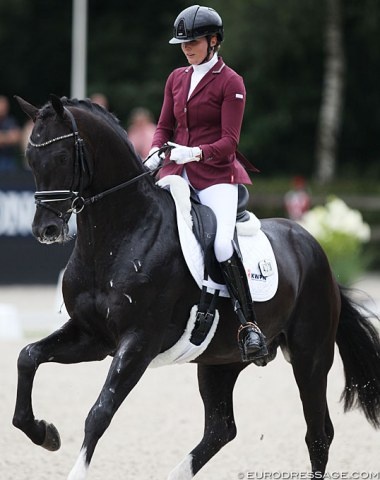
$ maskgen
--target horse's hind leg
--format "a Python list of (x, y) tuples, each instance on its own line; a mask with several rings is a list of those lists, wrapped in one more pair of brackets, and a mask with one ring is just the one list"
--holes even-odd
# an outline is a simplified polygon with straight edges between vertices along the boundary
[(329, 448), (333, 439), (334, 432), (332, 423), (329, 414), (326, 395), (327, 385), (327, 376), (333, 360), (333, 345), (318, 349), (313, 353), (297, 353), (292, 356), (292, 363), (293, 369), (298, 386), (303, 406), (304, 415), (307, 426), (307, 431), (305, 439), (308, 449), (313, 473), (319, 473), (324, 474), (327, 465)]
[(106, 347), (99, 340), (80, 331), (70, 319), (64, 326), (44, 339), (25, 347), (20, 353), (18, 361), (18, 380), (17, 397), (13, 422), (14, 426), (20, 429), (36, 444), (53, 451), (60, 447), (60, 441), (58, 432), (53, 425), (35, 419), (32, 406), (32, 390), (34, 378), (39, 365), (46, 362), (73, 363), (104, 359), (109, 352)]
[(205, 424), (204, 435), (201, 441), (191, 452), (169, 475), (169, 480), (189, 480), (226, 444), (235, 438), (236, 434), (236, 429), (233, 410), (233, 389), (237, 378), (240, 372), (245, 368), (246, 364), (233, 364), (229, 365), (198, 365), (198, 379), (199, 387), (205, 410)]

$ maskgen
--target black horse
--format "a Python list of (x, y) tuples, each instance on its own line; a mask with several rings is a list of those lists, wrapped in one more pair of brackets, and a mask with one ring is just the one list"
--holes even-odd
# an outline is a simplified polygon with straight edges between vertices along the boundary
[[(36, 212), (33, 224), (33, 233), (41, 243), (65, 242), (68, 237), (67, 222), (72, 212), (77, 213), (77, 240), (63, 278), (63, 293), (70, 319), (64, 326), (47, 337), (23, 348), (18, 359), (18, 393), (13, 423), (36, 444), (53, 451), (60, 447), (59, 434), (53, 425), (34, 417), (31, 398), (33, 381), (38, 366), (45, 362), (73, 363), (100, 360), (111, 354), (113, 360), (103, 387), (85, 422), (85, 436), (79, 457), (68, 478), (72, 480), (84, 479), (98, 441), (109, 425), (116, 411), (156, 356), (173, 345), (183, 333), (192, 306), (199, 302), (200, 292), (185, 263), (179, 243), (174, 204), (169, 193), (155, 185), (154, 180), (135, 153), (124, 131), (112, 114), (89, 102), (53, 97), (41, 110), (20, 99), (20, 106), (35, 122), (26, 154), (36, 181)], [(261, 226), (271, 242), (278, 261), (279, 277), (278, 291), (272, 300), (255, 304), (258, 321), (268, 340), (269, 356), (273, 360), (279, 345), (292, 366), (301, 397), (307, 427), (306, 438), (313, 473), (324, 474), (334, 431), (326, 400), (327, 375), (333, 362), (334, 344), (338, 345), (345, 369), (346, 385), (343, 395), (346, 409), (359, 406), (373, 427), (380, 427), (380, 342), (376, 329), (336, 282), (324, 253), (315, 239), (296, 223), (283, 219), (265, 219)], [(237, 321), (229, 299), (219, 299), (220, 320), (217, 331), (207, 350), (197, 359), (199, 388), (205, 406), (205, 430), (202, 440), (169, 475), (170, 480), (189, 480), (236, 434), (233, 410), (232, 392), (239, 373), (248, 365), (241, 361), (236, 339)]]

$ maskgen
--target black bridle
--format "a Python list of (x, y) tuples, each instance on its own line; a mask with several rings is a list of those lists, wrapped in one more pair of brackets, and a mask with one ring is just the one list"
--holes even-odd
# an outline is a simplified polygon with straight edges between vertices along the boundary
[[(72, 132), (68, 134), (59, 136), (38, 144), (29, 139), (29, 144), (35, 148), (42, 148), (50, 145), (55, 142), (62, 141), (69, 138), (74, 138), (75, 155), (74, 160), (74, 170), (72, 184), (70, 190), (58, 190), (36, 191), (34, 195), (37, 207), (43, 207), (53, 212), (60, 218), (67, 222), (72, 213), (79, 214), (87, 205), (92, 204), (100, 200), (106, 196), (131, 185), (147, 175), (155, 175), (162, 166), (158, 166), (155, 170), (147, 170), (133, 178), (90, 197), (84, 198), (83, 193), (84, 189), (85, 175), (87, 174), (90, 183), (93, 175), (92, 167), (89, 163), (86, 158), (84, 146), (84, 141), (80, 135), (75, 118), (69, 108), (63, 107), (70, 120)], [(71, 207), (64, 213), (51, 205), (52, 203), (66, 201), (71, 199)], [(166, 152), (169, 146), (165, 145), (159, 149), (159, 154)], [(78, 177), (79, 179), (77, 183), (78, 187), (74, 188), (75, 182)]]

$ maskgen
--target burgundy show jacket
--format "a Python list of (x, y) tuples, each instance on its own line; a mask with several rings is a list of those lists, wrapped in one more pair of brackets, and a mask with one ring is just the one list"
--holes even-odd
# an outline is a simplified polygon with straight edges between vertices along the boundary
[[(200, 81), (188, 100), (191, 76), (193, 70), (191, 66), (179, 68), (173, 71), (166, 82), (163, 105), (152, 145), (159, 147), (169, 140), (178, 144), (191, 147), (199, 146), (203, 152), (203, 159), (198, 162), (190, 162), (185, 165), (188, 177), (192, 185), (197, 189), (201, 190), (212, 185), (222, 183), (252, 183), (245, 169), (237, 158), (236, 153), (243, 118), (246, 96), (245, 86), (242, 77), (230, 68), (219, 58), (217, 62)], [(167, 175), (181, 175), (184, 165), (178, 165), (167, 156), (160, 172), (161, 178)]]

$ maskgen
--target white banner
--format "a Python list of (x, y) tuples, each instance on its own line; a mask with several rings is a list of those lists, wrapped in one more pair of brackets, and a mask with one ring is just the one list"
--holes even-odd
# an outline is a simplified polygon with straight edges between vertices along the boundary
[(0, 191), (0, 236), (27, 236), (32, 234), (31, 227), (35, 211), (34, 194), (32, 191)]

